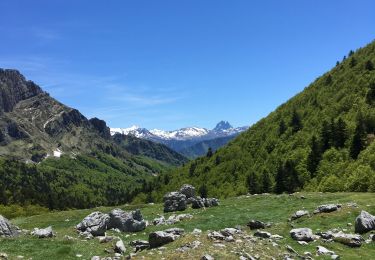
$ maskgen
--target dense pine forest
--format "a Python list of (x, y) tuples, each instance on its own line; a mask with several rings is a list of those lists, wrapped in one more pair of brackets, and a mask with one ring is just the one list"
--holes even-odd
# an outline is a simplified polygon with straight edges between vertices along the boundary
[(355, 52), (351, 51), (341, 60), (337, 62), (333, 69), (318, 78), (301, 92), (254, 125), (247, 131), (223, 148), (214, 153), (210, 153), (187, 164), (174, 172), (159, 177), (153, 186), (154, 190), (149, 190), (150, 195), (158, 200), (165, 191), (174, 189), (184, 183), (191, 183), (200, 188), (201, 195), (225, 197), (249, 193), (284, 192), (292, 193), (299, 190), (332, 192), (341, 191), (375, 191), (375, 107), (375, 41)]

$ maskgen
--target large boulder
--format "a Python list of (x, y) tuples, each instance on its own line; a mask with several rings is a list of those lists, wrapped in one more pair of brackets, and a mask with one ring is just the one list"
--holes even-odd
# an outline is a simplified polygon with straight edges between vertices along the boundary
[(18, 227), (17, 227), (10, 223), (10, 221), (4, 217), (0, 215), (0, 237), (14, 237), (18, 235), (19, 235), (19, 231)]
[(323, 213), (328, 213), (336, 211), (340, 209), (341, 207), (341, 205), (339, 204), (325, 204), (327, 205), (322, 205), (318, 206), (316, 210), (313, 212), (314, 214)]
[(291, 234), (292, 239), (299, 241), (304, 241), (309, 242), (314, 240), (314, 236), (311, 229), (307, 228), (298, 228), (296, 229), (292, 229), (290, 232), (290, 236)]
[(356, 218), (355, 223), (355, 232), (361, 234), (365, 233), (372, 230), (375, 230), (375, 216), (374, 216), (367, 212), (362, 210), (359, 216)]
[(165, 195), (163, 199), (164, 201), (164, 212), (169, 212), (182, 211), (186, 209), (187, 207), (187, 203), (186, 196), (183, 194), (179, 192), (170, 192)]
[(185, 195), (187, 199), (195, 197), (195, 192), (196, 190), (194, 186), (187, 184), (185, 184), (181, 187), (180, 192), (181, 193)]
[(181, 236), (184, 232), (184, 230), (183, 229), (173, 228), (172, 229), (168, 229), (164, 231), (156, 231), (149, 234), (149, 244), (150, 248), (154, 248), (159, 247), (166, 244), (170, 243), (174, 241)]
[(31, 232), (31, 235), (35, 236), (39, 238), (50, 238), (54, 236), (54, 233), (51, 226), (48, 227), (43, 229), (35, 228), (34, 231)]
[(110, 217), (108, 214), (104, 214), (100, 212), (93, 212), (84, 218), (76, 227), (78, 231), (84, 234), (90, 234), (94, 236), (104, 236), (110, 221)]
[(136, 210), (131, 212), (126, 212), (120, 209), (113, 209), (109, 214), (110, 219), (108, 225), (108, 229), (117, 229), (123, 232), (136, 232), (144, 230), (146, 227), (146, 223), (142, 216), (142, 215), (139, 209)]
[(333, 235), (333, 240), (336, 242), (341, 243), (350, 247), (359, 247), (362, 245), (363, 239), (360, 235), (352, 234), (346, 234), (342, 232), (339, 232)]

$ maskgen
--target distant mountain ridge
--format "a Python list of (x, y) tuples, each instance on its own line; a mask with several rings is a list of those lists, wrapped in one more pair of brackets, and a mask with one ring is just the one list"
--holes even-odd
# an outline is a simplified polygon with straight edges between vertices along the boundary
[[(167, 131), (156, 129), (149, 130), (138, 126), (134, 126), (127, 128), (110, 128), (111, 135), (120, 134), (135, 136), (135, 137), (152, 141), (164, 144), (176, 151), (192, 158), (206, 154), (210, 142), (208, 141), (217, 139), (226, 140), (226, 141), (217, 142), (212, 148), (216, 150), (242, 132), (248, 129), (248, 126), (234, 128), (228, 121), (221, 121), (211, 130), (205, 128), (195, 127), (187, 127), (171, 131)], [(206, 145), (198, 145), (198, 149), (196, 145), (202, 142)], [(190, 151), (190, 147), (195, 151)]]

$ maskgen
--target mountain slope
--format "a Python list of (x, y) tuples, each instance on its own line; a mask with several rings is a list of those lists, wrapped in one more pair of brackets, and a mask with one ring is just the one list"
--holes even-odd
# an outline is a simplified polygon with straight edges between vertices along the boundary
[[(0, 155), (10, 155), (14, 157), (26, 160), (30, 159), (37, 162), (46, 157), (53, 156), (59, 156), (66, 153), (72, 155), (83, 153), (89, 153), (96, 150), (122, 158), (126, 158), (132, 151), (126, 147), (121, 147), (116, 144), (110, 135), (110, 131), (105, 122), (96, 118), (88, 120), (77, 110), (66, 106), (51, 97), (34, 83), (25, 79), (18, 71), (12, 70), (0, 70)], [(157, 159), (152, 152), (148, 153), (148, 157), (162, 161), (166, 158), (166, 162), (176, 165), (183, 163), (185, 159), (169, 149), (158, 144), (154, 144), (143, 140), (139, 140), (135, 143), (140, 146), (146, 146), (158, 153)]]
[(184, 163), (187, 159), (163, 145), (133, 137), (127, 144), (123, 141), (111, 137), (109, 129), (104, 121), (96, 118), (88, 119), (77, 110), (66, 106), (51, 97), (34, 83), (25, 79), (18, 71), (0, 69), (0, 204), (38, 204), (52, 208), (90, 207), (109, 204), (113, 205), (130, 201), (141, 191), (145, 188), (146, 181), (150, 181), (153, 177), (177, 165)]
[(375, 42), (372, 43), (354, 53), (350, 52), (349, 56), (327, 73), (317, 79), (308, 87), (243, 133), (225, 147), (220, 149), (211, 157), (199, 158), (180, 169), (173, 175), (164, 176), (168, 185), (155, 188), (163, 190), (172, 190), (187, 181), (208, 191), (209, 196), (218, 196), (222, 197), (248, 193), (271, 192), (291, 192), (302, 189), (329, 191), (345, 190), (352, 191), (375, 191), (375, 144), (374, 140), (375, 120)]

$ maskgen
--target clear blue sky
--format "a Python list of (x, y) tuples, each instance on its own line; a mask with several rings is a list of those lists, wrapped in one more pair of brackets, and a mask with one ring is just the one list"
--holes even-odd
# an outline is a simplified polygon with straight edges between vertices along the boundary
[(106, 1), (56, 0), (34, 1), (2, 0), (0, 4), (0, 67), (15, 68), (40, 85), (54, 97), (68, 105), (77, 108), (88, 117), (100, 117), (113, 127), (125, 127), (135, 124), (150, 128), (174, 129), (193, 125), (211, 128), (220, 120), (229, 120), (234, 126), (250, 125), (265, 116), (279, 105), (300, 91), (317, 77), (328, 70), (350, 50), (364, 46), (375, 38), (375, 1), (371, 0), (287, 0), (283, 1), (215, 0), (140, 0)]

